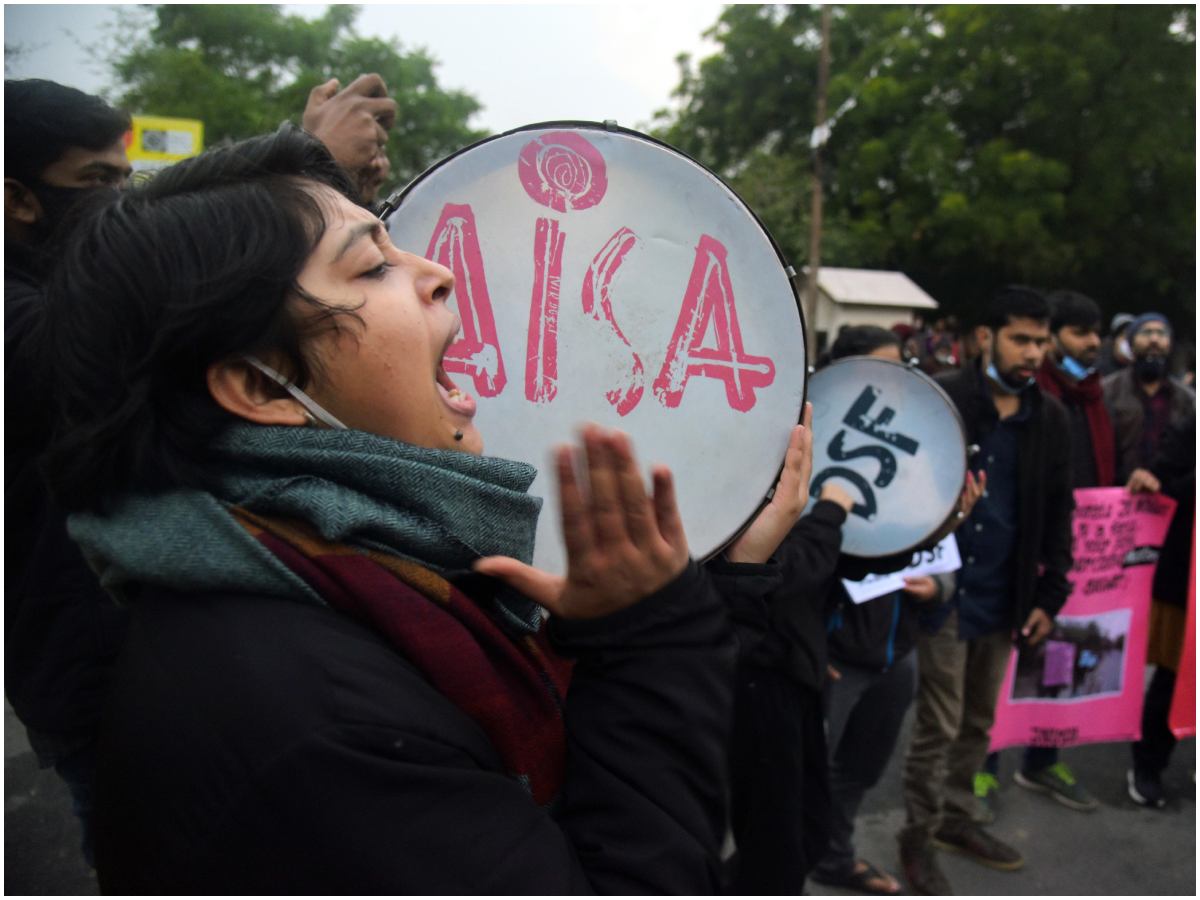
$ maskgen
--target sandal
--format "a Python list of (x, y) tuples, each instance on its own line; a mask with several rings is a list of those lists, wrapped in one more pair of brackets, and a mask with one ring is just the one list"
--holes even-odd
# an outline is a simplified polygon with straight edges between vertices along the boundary
[(856, 860), (852, 871), (835, 875), (814, 872), (811, 877), (823, 885), (843, 888), (863, 893), (881, 895), (895, 895), (900, 893), (901, 887), (897, 879), (865, 860)]

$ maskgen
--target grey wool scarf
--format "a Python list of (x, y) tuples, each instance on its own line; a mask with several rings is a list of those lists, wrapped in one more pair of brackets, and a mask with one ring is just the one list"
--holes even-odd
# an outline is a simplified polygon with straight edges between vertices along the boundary
[(227, 511), (234, 506), (267, 516), (295, 518), (310, 524), (325, 540), (408, 558), (448, 577), (464, 572), (481, 556), (506, 555), (530, 563), (541, 500), (526, 493), (537, 472), (528, 464), (452, 451), (421, 448), (364, 432), (239, 424), (230, 428), (213, 446), (214, 461), (208, 491), (180, 490), (151, 495), (128, 493), (103, 514), (81, 513), (70, 516), (69, 530), (101, 577), (101, 583), (119, 596), (126, 583), (154, 584), (180, 590), (248, 590), (276, 596), (305, 595), (319, 601), (314, 591), (263, 548)]

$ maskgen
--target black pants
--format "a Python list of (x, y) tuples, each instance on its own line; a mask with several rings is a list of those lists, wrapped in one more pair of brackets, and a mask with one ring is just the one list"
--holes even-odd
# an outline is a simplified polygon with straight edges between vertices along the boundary
[(1157, 776), (1166, 768), (1177, 740), (1168, 724), (1169, 713), (1175, 687), (1176, 675), (1174, 671), (1160, 665), (1156, 667), (1145, 697), (1142, 719), (1142, 739), (1131, 746), (1135, 770), (1142, 773)]
[(827, 849), (831, 801), (820, 691), (805, 687), (776, 671), (746, 666), (739, 668), (730, 761), (732, 825), (737, 851), (728, 892), (741, 895), (800, 895), (807, 875)]
[(869, 669), (835, 661), (834, 666), (841, 672), (841, 678), (830, 683), (826, 689), (831, 794), (832, 800), (828, 850), (817, 867), (818, 876), (844, 877), (853, 873), (856, 863), (853, 839), (854, 822), (865, 793), (879, 781), (895, 748), (905, 715), (914, 698), (917, 681), (916, 653), (910, 650), (888, 670)]

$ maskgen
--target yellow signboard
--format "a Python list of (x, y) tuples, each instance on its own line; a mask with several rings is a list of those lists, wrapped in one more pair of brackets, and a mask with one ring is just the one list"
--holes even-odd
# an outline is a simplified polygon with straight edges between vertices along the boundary
[(133, 116), (127, 152), (131, 165), (135, 171), (160, 169), (180, 160), (197, 155), (203, 148), (203, 123), (198, 120), (151, 116)]

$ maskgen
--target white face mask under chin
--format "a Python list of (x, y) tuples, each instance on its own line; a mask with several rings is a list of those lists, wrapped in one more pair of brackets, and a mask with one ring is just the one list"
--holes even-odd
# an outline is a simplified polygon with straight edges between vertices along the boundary
[(277, 371), (252, 355), (243, 355), (244, 360), (258, 370), (264, 375), (285, 389), (314, 418), (329, 427), (336, 430), (349, 430), (347, 426), (326, 410), (299, 388)]

